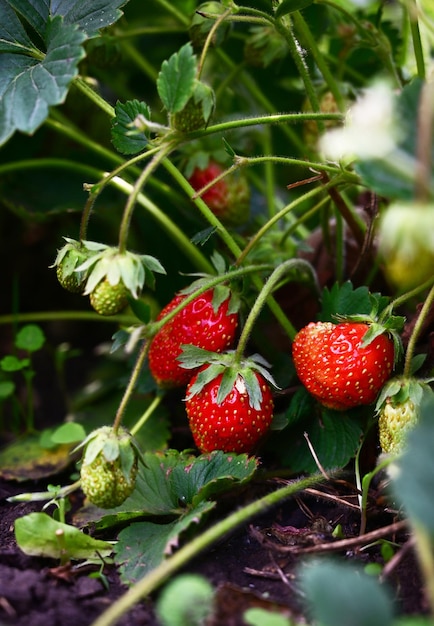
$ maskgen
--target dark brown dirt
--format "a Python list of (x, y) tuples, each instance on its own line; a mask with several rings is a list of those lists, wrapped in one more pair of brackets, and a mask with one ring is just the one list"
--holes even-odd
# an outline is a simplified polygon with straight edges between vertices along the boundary
[[(303, 553), (304, 549), (316, 556), (322, 553), (325, 546), (335, 541), (330, 535), (327, 522), (333, 525), (341, 523), (345, 536), (357, 536), (359, 513), (353, 509), (303, 493), (301, 499), (291, 500), (239, 530), (190, 563), (187, 570), (200, 573), (207, 577), (216, 588), (216, 611), (211, 626), (243, 626), (243, 612), (251, 606), (277, 610), (283, 615), (297, 619), (302, 616), (302, 599), (297, 591), (297, 568), (301, 561), (313, 555)], [(5, 626), (87, 626), (125, 591), (113, 566), (106, 566), (104, 573), (108, 582), (107, 589), (99, 579), (90, 577), (92, 570), (74, 566), (59, 567), (58, 563), (52, 560), (26, 556), (16, 545), (13, 529), (14, 519), (42, 507), (39, 503), (11, 504), (4, 499), (31, 487), (10, 483), (0, 483), (0, 625)], [(398, 612), (408, 614), (426, 612), (418, 570), (411, 550), (404, 549), (396, 565), (388, 574), (387, 581), (395, 595)], [(134, 625), (159, 626), (153, 609), (155, 597), (143, 600), (118, 622), (121, 626)], [(374, 562), (382, 563), (379, 549), (375, 547), (364, 551), (362, 542), (359, 547), (339, 551), (340, 556), (362, 566)], [(388, 519), (374, 511), (370, 530), (392, 523), (392, 515)], [(407, 537), (403, 530), (391, 537), (401, 544), (405, 544)], [(287, 551), (295, 548), (302, 552), (298, 555)], [(33, 488), (38, 491), (42, 486), (34, 484)]]

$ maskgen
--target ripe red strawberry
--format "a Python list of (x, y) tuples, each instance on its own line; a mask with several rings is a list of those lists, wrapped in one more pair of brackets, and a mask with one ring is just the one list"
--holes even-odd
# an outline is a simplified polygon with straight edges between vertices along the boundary
[[(232, 311), (230, 293), (228, 289), (226, 299), (217, 303), (213, 302), (215, 290), (211, 289), (203, 293), (188, 304), (156, 333), (151, 342), (148, 356), (150, 371), (157, 382), (164, 387), (171, 387), (187, 385), (192, 376), (191, 370), (184, 369), (177, 359), (181, 354), (183, 345), (192, 345), (208, 350), (219, 352), (232, 346), (238, 323), (238, 315), (236, 311)], [(187, 294), (179, 293), (165, 306), (158, 316), (157, 321), (162, 319), (184, 300)]]
[[(250, 189), (247, 181), (245, 177), (239, 173), (231, 173), (224, 178), (218, 181), (200, 196), (215, 215), (225, 223), (234, 226), (240, 225), (246, 222), (249, 216), (250, 202)], [(196, 167), (189, 179), (191, 185), (197, 192), (220, 175), (224, 170), (218, 162), (211, 160), (204, 169)]]
[[(218, 397), (222, 381), (227, 369), (202, 386), (199, 384), (201, 375), (212, 370), (213, 365), (205, 365), (193, 378), (187, 388), (186, 401), (186, 410), (195, 443), (201, 452), (206, 453), (216, 450), (238, 453), (250, 453), (266, 432), (271, 424), (274, 406), (271, 390), (267, 381), (259, 372), (249, 369), (249, 375), (245, 376), (245, 369), (235, 373), (235, 378), (226, 391), (227, 395), (222, 400)], [(253, 393), (248, 389), (253, 383), (257, 388)], [(195, 386), (200, 389), (195, 392)], [(255, 394), (260, 390), (259, 396)]]
[(324, 406), (338, 410), (343, 410), (374, 402), (379, 392), (392, 373), (395, 359), (395, 341), (388, 333), (375, 334), (371, 342), (367, 344), (365, 336), (370, 327), (368, 323), (354, 322), (347, 322), (336, 324), (329, 322), (312, 323), (303, 328), (295, 337), (292, 348), (294, 364), (299, 378), (309, 392)]

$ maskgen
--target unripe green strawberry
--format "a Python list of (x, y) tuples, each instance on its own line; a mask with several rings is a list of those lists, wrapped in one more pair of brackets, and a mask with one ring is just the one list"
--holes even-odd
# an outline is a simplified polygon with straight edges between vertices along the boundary
[(130, 434), (121, 427), (117, 433), (111, 427), (102, 427), (91, 433), (84, 443), (85, 447), (80, 473), (82, 490), (86, 496), (94, 505), (105, 509), (120, 506), (134, 490), (138, 467), (138, 455)]
[(83, 274), (74, 272), (68, 274), (66, 273), (64, 264), (62, 263), (57, 266), (56, 271), (57, 278), (60, 285), (66, 290), (72, 293), (82, 294), (84, 289), (84, 285)]
[[(238, 172), (229, 174), (217, 182), (201, 195), (201, 197), (215, 215), (224, 223), (231, 226), (238, 226), (245, 223), (248, 219), (250, 210), (250, 188), (246, 179), (242, 173)], [(220, 175), (224, 171), (220, 164), (215, 161), (211, 160), (204, 169), (198, 167), (194, 170), (189, 179), (191, 185), (197, 192)]]
[(84, 291), (87, 274), (85, 271), (77, 271), (77, 268), (86, 261), (91, 256), (92, 252), (87, 249), (82, 243), (69, 238), (65, 238), (66, 243), (58, 252), (55, 261), (51, 267), (55, 267), (58, 281), (61, 286), (68, 291), (81, 295)]
[(129, 291), (121, 280), (116, 284), (112, 285), (106, 277), (96, 286), (90, 295), (90, 302), (95, 311), (101, 315), (107, 316), (114, 315), (122, 311), (128, 305), (128, 297)]
[(215, 97), (212, 88), (200, 81), (196, 81), (193, 94), (182, 110), (172, 115), (170, 121), (173, 128), (183, 133), (187, 133), (204, 128), (208, 125), (215, 107)]
[(393, 378), (385, 385), (378, 399), (376, 409), (378, 416), (379, 441), (383, 453), (395, 455), (401, 453), (404, 448), (409, 431), (413, 429), (419, 419), (421, 403), (424, 395), (434, 393), (426, 382), (412, 378), (403, 377)]
[(403, 402), (393, 402), (393, 400), (386, 401), (380, 412), (378, 425), (379, 431), (379, 439), (381, 448), (384, 453), (389, 453), (396, 454), (402, 451), (406, 438), (407, 432), (417, 423), (418, 417), (415, 405), (410, 399)]
[(401, 291), (406, 291), (418, 286), (432, 277), (434, 264), (434, 204), (402, 202), (392, 203), (385, 211), (380, 221), (378, 236), (379, 253), (385, 274), (390, 282)]

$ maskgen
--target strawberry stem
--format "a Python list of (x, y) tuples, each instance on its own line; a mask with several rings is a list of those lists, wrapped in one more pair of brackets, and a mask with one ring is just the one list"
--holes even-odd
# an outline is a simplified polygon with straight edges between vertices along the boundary
[(291, 258), (280, 265), (274, 270), (261, 290), (246, 320), (244, 327), (240, 336), (234, 359), (236, 363), (240, 363), (242, 359), (255, 322), (267, 299), (286, 273), (292, 271), (299, 271), (306, 272), (312, 277), (312, 282), (319, 294), (319, 288), (315, 272), (310, 263), (301, 259)]
[(216, 32), (219, 27), (223, 22), (232, 12), (231, 8), (229, 8), (219, 16), (215, 21), (208, 34), (202, 50), (200, 59), (197, 68), (197, 79), (199, 80), (202, 72), (206, 57), (208, 51), (211, 44), (212, 44), (212, 40)]
[(173, 142), (169, 142), (166, 146), (156, 153), (152, 159), (142, 171), (140, 175), (135, 182), (124, 209), (124, 211), (119, 231), (119, 252), (122, 253), (126, 252), (129, 229), (134, 208), (139, 194), (146, 181), (164, 159), (175, 149), (177, 144)]
[(144, 341), (140, 350), (129, 380), (118, 408), (115, 417), (113, 424), (113, 431), (116, 433), (119, 429), (128, 403), (138, 380), (139, 375), (145, 361), (149, 348), (149, 341)]
[(408, 343), (406, 352), (403, 375), (407, 377), (410, 376), (412, 362), (415, 346), (423, 327), (425, 320), (434, 301), (434, 286), (432, 286), (430, 291), (427, 296), (418, 316)]

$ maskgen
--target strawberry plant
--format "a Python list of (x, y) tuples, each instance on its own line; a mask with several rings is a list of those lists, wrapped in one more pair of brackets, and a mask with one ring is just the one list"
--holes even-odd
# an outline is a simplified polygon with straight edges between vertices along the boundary
[[(428, 429), (434, 365), (432, 342), (433, 321), (434, 93), (432, 84), (434, 17), (429, 1), (282, 0), (214, 1), (66, 0), (62, 2), (0, 0), (0, 218), (4, 275), (0, 305), (0, 390), (2, 429), (0, 476), (15, 516), (9, 541), (29, 558), (59, 559), (55, 574), (74, 581), (81, 576), (74, 561), (83, 561), (102, 580), (114, 579), (123, 589), (95, 607), (95, 615), (54, 621), (109, 626), (131, 610), (150, 610), (165, 624), (209, 620), (228, 624), (228, 607), (242, 606), (239, 600), (227, 601), (230, 586), (200, 579), (199, 553), (206, 560), (227, 541), (239, 566), (237, 590), (251, 586), (241, 576), (252, 576), (271, 599), (273, 584), (297, 591), (280, 604), (248, 597), (238, 623), (395, 623), (389, 597), (375, 591), (378, 582), (325, 562), (297, 566), (307, 555), (334, 552), (396, 581), (393, 593), (402, 601), (408, 585), (399, 575), (399, 560), (412, 551), (425, 596), (414, 600), (413, 613), (434, 612), (429, 488), (417, 450), (429, 469)], [(21, 610), (5, 592), (0, 609), (11, 615)], [(363, 595), (372, 594), (374, 610), (363, 609)], [(198, 615), (189, 614), (189, 598), (197, 598)], [(252, 552), (270, 560), (245, 561)], [(180, 601), (173, 611), (171, 593)]]

